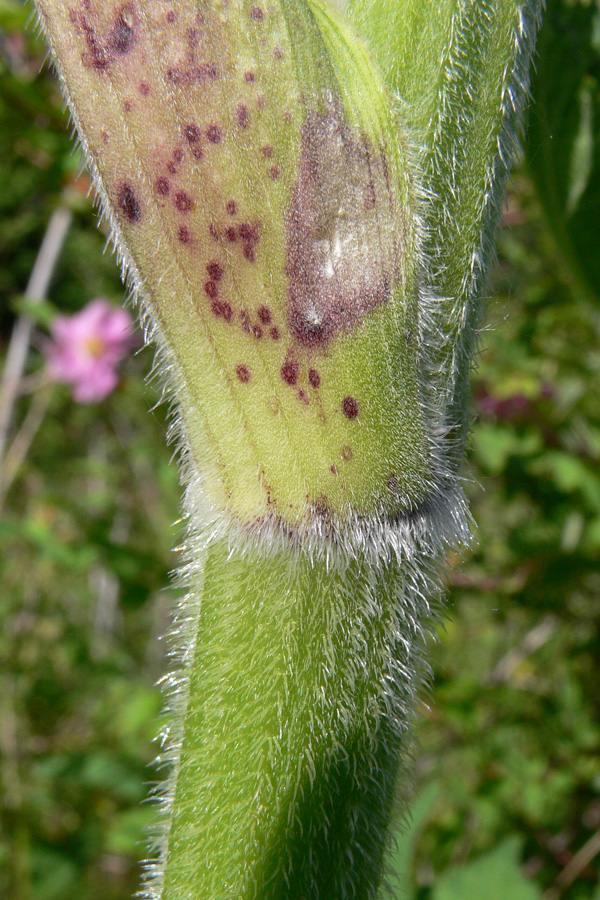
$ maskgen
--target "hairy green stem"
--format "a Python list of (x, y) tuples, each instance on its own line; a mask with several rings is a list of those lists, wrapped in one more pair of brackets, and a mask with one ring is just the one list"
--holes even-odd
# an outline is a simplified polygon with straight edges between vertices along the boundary
[(169, 851), (162, 895), (156, 885), (150, 894), (168, 900), (183, 898), (311, 898), (372, 897), (382, 875), (387, 828), (391, 815), (399, 760), (405, 752), (413, 695), (421, 681), (423, 626), (431, 615), (427, 599), (406, 582), (411, 563), (393, 557), (376, 567), (359, 556), (342, 565), (291, 551), (232, 550), (223, 539), (207, 550), (197, 623), (198, 638), (189, 654), (186, 708), (168, 838)]

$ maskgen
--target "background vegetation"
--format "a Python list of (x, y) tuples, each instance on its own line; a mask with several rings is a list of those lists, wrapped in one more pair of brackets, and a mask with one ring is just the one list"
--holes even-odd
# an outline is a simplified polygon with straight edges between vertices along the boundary
[[(560, 900), (600, 900), (600, 202), (600, 8), (592, 2), (552, 0), (542, 37), (526, 153), (509, 194), (479, 364), (474, 383), (475, 426), (471, 442), (469, 482), (478, 541), (466, 562), (450, 559), (450, 614), (432, 651), (434, 686), (419, 710), (414, 829), (399, 841), (395, 860), (406, 896), (418, 900)], [(30, 11), (17, 0), (0, 0), (0, 354), (6, 354), (15, 317), (29, 306), (22, 296), (51, 212), (66, 203), (74, 216), (47, 302), (36, 311), (37, 325), (11, 437), (23, 435), (28, 413), (46, 390), (48, 409), (5, 499), (0, 524), (0, 894), (11, 900), (127, 900), (137, 889), (151, 807), (141, 802), (157, 777), (158, 680), (168, 668), (163, 635), (177, 591), (169, 586), (169, 573), (177, 564), (179, 481), (164, 440), (166, 414), (153, 384), (143, 382), (152, 362), (147, 349), (128, 359), (119, 388), (102, 404), (76, 405), (66, 388), (44, 384), (42, 348), (44, 331), (55, 309), (71, 314), (99, 295), (120, 302), (123, 295), (114, 259), (107, 253), (66, 128), (61, 96), (50, 74), (39, 69), (46, 50), (26, 26)]]

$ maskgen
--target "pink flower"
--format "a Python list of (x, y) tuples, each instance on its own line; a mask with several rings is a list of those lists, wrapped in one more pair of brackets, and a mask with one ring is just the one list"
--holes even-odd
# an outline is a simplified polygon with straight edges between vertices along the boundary
[(130, 315), (122, 309), (114, 307), (105, 299), (99, 298), (92, 301), (80, 312), (72, 316), (57, 316), (51, 327), (52, 340), (47, 343), (45, 350), (49, 372), (54, 379), (72, 386), (74, 400), (80, 403), (89, 403), (101, 401), (113, 391), (119, 380), (117, 365), (133, 348), (137, 342), (132, 332), (132, 321)]

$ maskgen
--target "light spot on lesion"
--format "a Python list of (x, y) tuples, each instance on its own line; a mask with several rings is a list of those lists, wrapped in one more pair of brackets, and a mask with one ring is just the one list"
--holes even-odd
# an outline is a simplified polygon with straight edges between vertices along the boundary
[(139, 23), (136, 9), (134, 3), (124, 3), (117, 10), (111, 21), (107, 22), (101, 6), (99, 10), (93, 10), (90, 2), (83, 1), (78, 9), (74, 7), (69, 8), (69, 18), (85, 45), (85, 49), (81, 55), (83, 65), (101, 74), (107, 73), (116, 57), (128, 54), (136, 42)]
[(366, 139), (345, 123), (335, 105), (331, 104), (325, 114), (313, 112), (308, 114), (301, 133), (301, 155), (298, 178), (293, 188), (291, 206), (286, 218), (287, 248), (286, 270), (289, 286), (289, 326), (295, 341), (306, 346), (324, 346), (338, 333), (350, 331), (365, 315), (391, 299), (393, 286), (399, 274), (400, 263), (397, 239), (398, 221), (394, 202), (380, 157), (383, 151), (374, 152)]

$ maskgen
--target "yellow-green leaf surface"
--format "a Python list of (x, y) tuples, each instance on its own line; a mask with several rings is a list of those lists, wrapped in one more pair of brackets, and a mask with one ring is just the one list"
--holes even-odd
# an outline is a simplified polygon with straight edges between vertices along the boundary
[(184, 426), (193, 456), (202, 459), (210, 500), (246, 525), (271, 516), (293, 525), (321, 518), (343, 521), (352, 514), (393, 513), (414, 506), (426, 496), (429, 477), (424, 423), (419, 401), (417, 362), (418, 317), (413, 197), (399, 126), (380, 77), (364, 51), (326, 5), (294, 1), (257, 3), (228, 0), (123, 3), (112, 0), (40, 0), (38, 8), (69, 93), (75, 120), (113, 214), (116, 234), (168, 347), (179, 380)]

